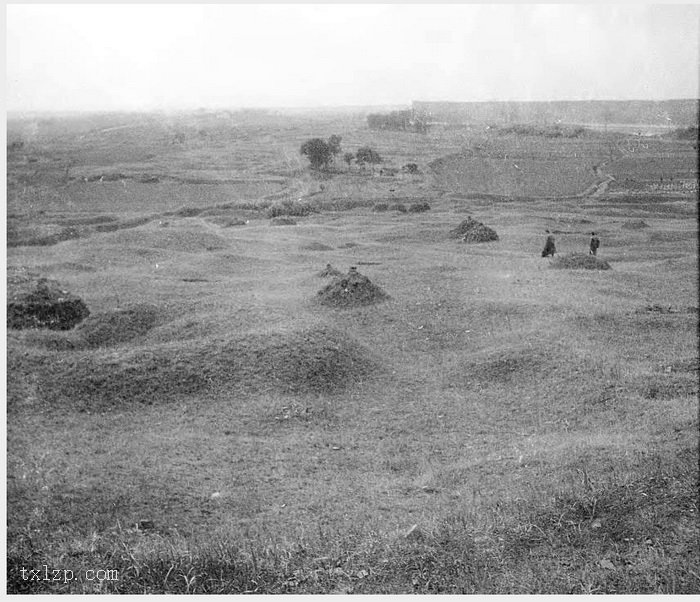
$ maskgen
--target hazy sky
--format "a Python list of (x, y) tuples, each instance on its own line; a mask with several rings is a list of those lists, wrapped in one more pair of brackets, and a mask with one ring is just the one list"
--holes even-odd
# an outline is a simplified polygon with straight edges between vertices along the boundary
[(570, 5), (377, 4), (79, 5), (11, 5), (7, 5), (7, 110), (60, 110), (167, 109), (209, 107), (409, 104), (413, 100), (454, 100), (661, 99), (698, 97), (700, 5), (577, 4)]

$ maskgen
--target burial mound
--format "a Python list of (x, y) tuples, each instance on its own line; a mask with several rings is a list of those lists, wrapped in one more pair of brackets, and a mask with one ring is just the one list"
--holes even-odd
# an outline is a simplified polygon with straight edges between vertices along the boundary
[(339, 277), (318, 292), (318, 296), (321, 303), (328, 306), (345, 308), (373, 304), (386, 300), (390, 297), (379, 287), (371, 282), (369, 278), (359, 273), (355, 268), (351, 268), (347, 275)]
[(84, 302), (78, 297), (63, 289), (58, 282), (44, 278), (36, 280), (29, 278), (8, 278), (7, 319), (7, 327), (15, 329), (38, 328), (47, 328), (53, 330), (69, 330), (89, 316), (90, 312)]
[(343, 331), (321, 326), (301, 330), (267, 334), (248, 334), (222, 340), (201, 339), (131, 348), (101, 349), (70, 353), (59, 361), (51, 362), (37, 369), (39, 375), (38, 394), (52, 404), (69, 404), (74, 407), (97, 410), (132, 403), (172, 403), (173, 398), (235, 390), (250, 393), (335, 393), (366, 379), (380, 367), (380, 360), (372, 356), (372, 352)]
[(470, 217), (463, 221), (455, 228), (450, 231), (450, 238), (461, 238), (463, 242), (470, 243), (475, 243), (495, 241), (499, 240), (497, 233), (492, 229), (482, 223), (477, 221)]

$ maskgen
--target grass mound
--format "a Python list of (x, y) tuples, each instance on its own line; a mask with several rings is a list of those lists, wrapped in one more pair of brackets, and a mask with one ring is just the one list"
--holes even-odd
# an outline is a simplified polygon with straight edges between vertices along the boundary
[(526, 381), (539, 378), (542, 372), (550, 371), (553, 363), (551, 355), (543, 349), (523, 348), (500, 350), (492, 353), (484, 357), (472, 359), (461, 364), (458, 369), (448, 375), (447, 383), (449, 388), (458, 388), (469, 387), (472, 383), (504, 384), (509, 385), (515, 383), (521, 384)]
[(44, 369), (39, 382), (40, 395), (50, 403), (68, 403), (82, 408), (97, 409), (132, 402), (150, 403), (169, 402), (176, 396), (200, 394), (212, 391), (233, 388), (250, 392), (268, 392), (272, 390), (287, 393), (334, 393), (364, 379), (376, 368), (377, 361), (371, 359), (371, 352), (342, 332), (324, 327), (318, 327), (301, 331), (248, 336), (220, 341), (205, 339), (109, 352), (74, 353)]
[(607, 261), (600, 259), (596, 256), (579, 253), (573, 253), (557, 257), (551, 264), (552, 267), (559, 269), (576, 269), (599, 270), (608, 270), (612, 268)]
[(345, 308), (373, 304), (386, 300), (390, 297), (379, 287), (374, 284), (365, 276), (361, 274), (355, 269), (351, 268), (348, 274), (336, 279), (318, 292), (318, 297), (323, 305)]
[(629, 220), (625, 222), (620, 227), (627, 230), (635, 230), (647, 228), (650, 226), (643, 220), (639, 219), (637, 220)]
[(450, 231), (450, 238), (461, 238), (464, 242), (471, 243), (475, 243), (495, 241), (499, 240), (497, 233), (492, 229), (477, 221), (470, 217), (463, 221), (455, 228)]
[(325, 268), (318, 273), (318, 277), (342, 277), (343, 275), (341, 271), (335, 268), (329, 263), (328, 263)]
[[(174, 215), (181, 217), (194, 217), (199, 216), (202, 212), (204, 208), (188, 207), (183, 207), (178, 210), (171, 214)], [(171, 213), (166, 213), (166, 215), (170, 215)]]
[(58, 282), (44, 278), (40, 278), (35, 281), (9, 278), (8, 283), (7, 316), (7, 327), (15, 329), (38, 328), (47, 328), (51, 330), (67, 330), (72, 328), (91, 314), (82, 299), (62, 289)]
[(90, 232), (90, 227), (86, 226), (72, 225), (66, 226), (58, 224), (40, 224), (24, 225), (8, 224), (7, 229), (7, 247), (30, 246), (51, 246), (63, 241), (79, 238), (83, 236), (87, 236)]
[(154, 327), (158, 319), (158, 311), (156, 307), (148, 304), (139, 304), (127, 308), (91, 315), (77, 328), (75, 333), (79, 338), (78, 346), (91, 348), (114, 345), (120, 343), (130, 341), (145, 334)]

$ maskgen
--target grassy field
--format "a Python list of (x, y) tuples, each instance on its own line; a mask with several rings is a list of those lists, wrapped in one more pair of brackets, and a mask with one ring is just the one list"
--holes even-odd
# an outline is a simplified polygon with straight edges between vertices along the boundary
[[(698, 593), (698, 306), (697, 191), (658, 188), (660, 176), (697, 182), (696, 153), (690, 142), (649, 139), (646, 149), (622, 153), (635, 139), (592, 133), (580, 141), (491, 136), (483, 131), (436, 128), (427, 135), (368, 131), (359, 115), (305, 116), (245, 112), (164, 116), (114, 115), (8, 122), (8, 138), (24, 144), (8, 153), (8, 279), (47, 276), (84, 300), (92, 316), (71, 331), (8, 330), (7, 440), (8, 592), (57, 593)], [(370, 144), (394, 168), (415, 161), (420, 173), (388, 176), (339, 162), (328, 174), (310, 172), (298, 152), (305, 139), (341, 134), (343, 152)], [(319, 275), (329, 262), (344, 273), (353, 265), (390, 296), (379, 304), (337, 309), (319, 303), (317, 294), (330, 280)], [(591, 230), (602, 242), (598, 257), (612, 269), (553, 269), (555, 262), (540, 257), (547, 228), (555, 235), (559, 255), (586, 253)], [(469, 215), (497, 231), (498, 242), (463, 244), (448, 233)], [(273, 225), (270, 209), (283, 201), (312, 208), (292, 225)], [(26, 581), (20, 569), (73, 570), (75, 581)], [(373, 206), (429, 202), (428, 212), (373, 211)], [(118, 581), (81, 578), (87, 569), (118, 570)], [(602, 195), (592, 193), (608, 174), (616, 178)], [(532, 170), (518, 180), (508, 162)]]

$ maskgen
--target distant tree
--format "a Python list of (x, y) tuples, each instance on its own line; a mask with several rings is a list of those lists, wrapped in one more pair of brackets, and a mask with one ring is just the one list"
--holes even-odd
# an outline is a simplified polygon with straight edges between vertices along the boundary
[(357, 164), (363, 166), (366, 162), (372, 165), (377, 164), (382, 162), (383, 160), (377, 152), (373, 149), (369, 147), (362, 147), (357, 150), (355, 157)]
[(312, 168), (316, 169), (327, 168), (333, 157), (333, 153), (329, 144), (325, 140), (318, 138), (313, 138), (308, 140), (301, 146), (300, 153), (308, 158), (311, 164)]
[(328, 140), (328, 144), (330, 151), (334, 157), (340, 153), (341, 149), (340, 145), (342, 138), (337, 135), (331, 135)]
[(349, 167), (355, 158), (354, 154), (350, 152), (346, 152), (345, 154), (344, 152), (343, 158), (346, 163)]

